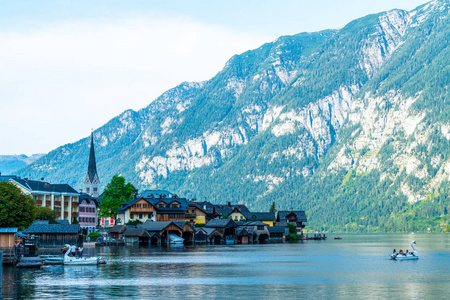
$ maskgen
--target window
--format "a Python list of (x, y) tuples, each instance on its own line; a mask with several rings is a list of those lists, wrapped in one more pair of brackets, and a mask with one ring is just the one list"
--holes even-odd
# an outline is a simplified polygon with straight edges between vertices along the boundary
[(257, 230), (264, 230), (264, 226), (262, 225), (258, 225), (257, 228)]
[(87, 194), (88, 193), (90, 192), (90, 188), (88, 186), (86, 189)]
[(234, 219), (237, 220), (238, 220), (238, 216), (234, 216)]
[(148, 218), (152, 218), (152, 213), (148, 213)]
[(174, 214), (169, 214), (168, 217), (169, 219), (173, 219), (174, 218)]
[(130, 215), (130, 219), (134, 219), (134, 214), (132, 212)]
[(240, 216), (241, 221), (243, 218), (243, 216)]
[(109, 227), (109, 220), (105, 220), (105, 227)]
[(142, 219), (143, 218), (143, 214), (141, 212), (139, 215), (139, 219)]
[(165, 206), (165, 204), (158, 204), (158, 208), (164, 208)]
[(96, 192), (97, 192), (97, 187), (93, 187), (93, 191)]

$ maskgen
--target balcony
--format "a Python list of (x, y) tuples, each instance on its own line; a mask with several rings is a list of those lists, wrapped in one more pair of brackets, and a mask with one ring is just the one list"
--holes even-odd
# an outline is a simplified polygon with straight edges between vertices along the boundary
[(72, 212), (72, 217), (78, 217), (78, 212)]
[(61, 206), (61, 201), (54, 201), (54, 205), (57, 206)]
[(198, 216), (194, 213), (186, 213), (185, 216), (185, 218), (195, 218)]
[(42, 200), (35, 200), (36, 205), (37, 205), (41, 206), (42, 204)]

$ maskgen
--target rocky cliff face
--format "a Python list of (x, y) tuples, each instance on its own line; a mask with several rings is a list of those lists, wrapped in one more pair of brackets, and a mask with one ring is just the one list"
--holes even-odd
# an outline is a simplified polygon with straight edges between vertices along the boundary
[[(256, 209), (268, 209), (271, 201), (276, 201), (280, 208), (298, 207), (308, 210), (313, 225), (333, 230), (409, 230), (412, 226), (431, 227), (437, 230), (448, 220), (446, 194), (450, 168), (448, 109), (449, 57), (448, 37), (450, 33), (449, 1), (433, 1), (410, 12), (395, 10), (355, 20), (342, 29), (282, 37), (257, 49), (234, 56), (213, 79), (200, 83), (185, 83), (165, 93), (145, 108), (137, 112), (129, 110), (95, 131), (100, 179), (104, 186), (114, 174), (121, 174), (140, 188), (155, 187), (169, 189), (188, 197), (206, 198), (220, 203), (227, 200), (242, 202)], [(89, 140), (85, 139), (73, 144), (62, 146), (20, 172), (24, 175), (68, 182), (80, 188), (87, 166)], [(439, 217), (424, 223), (421, 213), (429, 201), (437, 201), (433, 213)]]

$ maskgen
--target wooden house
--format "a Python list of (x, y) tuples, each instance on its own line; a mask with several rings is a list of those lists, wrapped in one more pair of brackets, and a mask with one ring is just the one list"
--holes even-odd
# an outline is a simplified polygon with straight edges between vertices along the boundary
[(259, 243), (268, 243), (270, 240), (270, 233), (268, 229), (269, 225), (266, 224), (259, 221), (255, 221), (257, 222), (236, 222), (236, 223), (239, 229), (239, 227), (245, 228), (252, 238), (251, 244), (252, 243), (254, 244)]
[(275, 226), (271, 227), (268, 227), (268, 228), (270, 235), (270, 242), (273, 243), (281, 243), (285, 241), (287, 236), (288, 230), (286, 227), (280, 226)]
[(214, 219), (207, 223), (204, 227), (205, 229), (208, 228), (213, 228), (215, 229), (223, 235), (223, 240), (221, 241), (225, 244), (235, 244), (237, 240), (236, 231), (237, 226), (235, 222), (233, 220), (229, 219)]
[(109, 234), (111, 238), (115, 239), (119, 239), (123, 238), (124, 233), (128, 228), (128, 226), (124, 225), (116, 225), (109, 229)]
[(183, 235), (183, 228), (179, 225), (174, 222), (170, 221), (160, 222), (156, 222), (149, 220), (147, 220), (143, 225), (142, 223), (142, 228), (147, 230), (150, 234), (152, 237), (156, 234), (159, 236), (161, 245), (162, 244), (168, 244), (169, 242), (169, 234), (174, 234), (180, 237), (184, 236)]
[(138, 197), (128, 202), (122, 203), (122, 207), (118, 211), (118, 224), (123, 225), (130, 221), (138, 220), (144, 223), (148, 220), (153, 221), (185, 221), (185, 214), (188, 207), (188, 201), (184, 198), (179, 198), (175, 195), (168, 199), (165, 194), (161, 195), (156, 199), (153, 194), (146, 195), (149, 197)]
[(125, 232), (123, 233), (123, 237), (126, 243), (130, 243), (149, 244), (150, 242), (152, 237), (150, 233), (146, 230), (142, 228), (127, 228)]
[(242, 227), (238, 227), (237, 230), (237, 243), (240, 244), (249, 244), (249, 238), (250, 234), (249, 233), (246, 229)]
[(299, 236), (303, 236), (303, 228), (304, 228), (307, 221), (306, 215), (304, 211), (279, 211), (278, 214), (277, 218), (277, 222), (281, 222), (281, 223), (285, 222), (288, 224), (292, 224), (296, 227), (297, 233)]
[(200, 228), (196, 230), (195, 239), (195, 243), (216, 244), (223, 244), (224, 238), (222, 233), (218, 230), (214, 228)]
[(209, 222), (209, 220), (213, 219), (219, 215), (214, 211), (214, 205), (209, 202), (192, 202), (192, 201), (188, 203), (188, 207), (185, 214), (185, 220), (188, 221), (193, 224), (205, 224)]
[(18, 231), (18, 228), (0, 228), (0, 250), (3, 249), (9, 249), (14, 247), (15, 245), (15, 235)]
[(182, 236), (180, 236), (184, 239), (184, 243), (186, 244), (190, 243), (194, 243), (195, 239), (195, 235), (196, 231), (192, 224), (190, 222), (186, 221), (175, 221), (173, 222), (183, 229)]
[(49, 224), (48, 221), (36, 221), (28, 228), (23, 231), (24, 232), (38, 237), (38, 242), (40, 247), (49, 248), (57, 248), (62, 247), (66, 244), (75, 245), (81, 245), (82, 241), (81, 230), (80, 225), (76, 224)]
[(273, 212), (249, 212), (245, 214), (246, 221), (259, 221), (264, 223), (268, 225), (269, 226), (274, 226), (274, 224), (276, 220), (276, 214)]

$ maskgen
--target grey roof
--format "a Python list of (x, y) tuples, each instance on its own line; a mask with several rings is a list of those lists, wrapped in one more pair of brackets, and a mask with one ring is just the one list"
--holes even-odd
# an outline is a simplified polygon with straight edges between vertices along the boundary
[(231, 227), (235, 227), (237, 226), (235, 222), (233, 220), (229, 219), (212, 219), (214, 220), (210, 220), (204, 227), (205, 228), (222, 228)]
[(18, 232), (18, 228), (0, 228), (0, 233), (14, 233)]
[(40, 181), (24, 179), (17, 177), (10, 179), (13, 181), (27, 189), (33, 192), (38, 192), (36, 191), (43, 192), (49, 192), (68, 193), (79, 194), (76, 190), (69, 185), (67, 184), (51, 184), (47, 182), (43, 181)]
[(69, 225), (65, 224), (46, 224), (38, 223), (34, 222), (28, 229), (23, 230), (23, 232), (32, 234), (45, 233), (55, 233), (76, 234), (80, 232), (80, 225), (78, 224), (73, 224)]
[(307, 222), (307, 220), (306, 213), (303, 211), (279, 211), (277, 220), (280, 221), (285, 221), (287, 216), (292, 213), (296, 214), (297, 222)]
[(286, 228), (281, 226), (275, 226), (271, 227), (268, 227), (269, 232), (272, 233), (280, 233), (284, 234)]
[(80, 193), (79, 200), (80, 206), (81, 204), (81, 203), (84, 199), (87, 203), (88, 204), (95, 204), (98, 208), (100, 201), (99, 203), (99, 199), (91, 196), (91, 195), (84, 193)]
[(216, 207), (214, 208), (216, 212), (223, 216), (229, 216), (233, 210), (231, 207)]
[(125, 225), (114, 225), (109, 231), (109, 233), (123, 233), (128, 227)]
[(174, 195), (174, 194), (168, 191), (164, 190), (143, 190), (138, 196), (138, 198), (150, 198), (152, 194), (153, 196), (153, 198), (159, 198), (164, 195), (168, 198), (172, 198)]
[(233, 204), (227, 205), (229, 204), (224, 205), (220, 204), (214, 205), (215, 212), (225, 211), (224, 212), (230, 211), (227, 214), (231, 213), (232, 210), (236, 208), (237, 209), (243, 214), (249, 213), (251, 211), (245, 206), (247, 205), (239, 204)]
[(250, 235), (248, 231), (243, 227), (238, 227), (237, 230), (237, 235), (239, 236), (248, 235), (246, 236)]
[(266, 224), (260, 221), (249, 221), (251, 222), (246, 221), (244, 222), (234, 222), (239, 226), (268, 226), (268, 224)]
[[(203, 227), (203, 229), (206, 233), (209, 237), (216, 229), (217, 228), (207, 228)], [(222, 235), (220, 232), (216, 231), (218, 234)]]
[(59, 224), (69, 225), (69, 220), (54, 220)]
[(90, 152), (88, 166), (88, 172), (87, 174), (90, 181), (91, 183), (94, 179), (95, 175), (98, 177), (96, 165), (95, 153), (94, 148), (93, 131), (91, 134), (91, 139)]
[(189, 202), (189, 206), (194, 206), (204, 211), (209, 214), (213, 214), (214, 212), (214, 205), (210, 202), (205, 201), (201, 202), (191, 202), (193, 201)]
[(0, 182), (7, 181), (10, 179), (14, 178), (18, 178), (17, 177), (16, 175), (0, 175)]
[(129, 228), (124, 232), (124, 236), (129, 237), (141, 237), (145, 236), (150, 237), (152, 236), (146, 231), (148, 230), (142, 229), (137, 229)]
[(173, 223), (181, 229), (183, 228), (180, 226), (172, 221), (156, 221), (148, 220), (142, 224), (142, 228), (143, 228), (150, 232), (153, 231), (160, 231), (164, 229)]
[(273, 221), (277, 218), (276, 217), (274, 212), (249, 212), (244, 214), (247, 220), (250, 221), (254, 220), (263, 221)]

